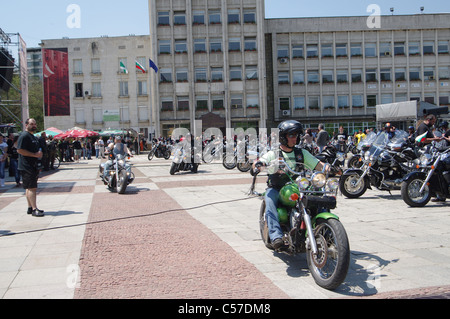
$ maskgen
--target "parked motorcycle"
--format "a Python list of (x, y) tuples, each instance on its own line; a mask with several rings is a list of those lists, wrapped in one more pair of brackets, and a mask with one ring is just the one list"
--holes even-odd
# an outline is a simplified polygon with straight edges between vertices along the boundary
[(334, 176), (341, 176), (343, 171), (345, 160), (347, 156), (346, 152), (340, 152), (336, 146), (330, 143), (323, 151), (315, 156), (318, 159), (323, 163), (327, 163), (331, 165), (331, 169), (330, 174)]
[(189, 151), (187, 152), (185, 147), (181, 145), (177, 145), (174, 151), (174, 155), (171, 166), (170, 171), (170, 175), (174, 175), (176, 173), (180, 171), (190, 171), (197, 174), (199, 164), (201, 160), (201, 151), (199, 155), (194, 150), (194, 155), (195, 159), (192, 162), (192, 156)]
[(353, 155), (349, 160), (347, 164), (348, 168), (359, 168), (362, 166), (363, 162), (364, 155), (370, 148), (377, 137), (377, 134), (374, 132), (370, 132), (370, 133), (366, 135), (366, 137), (361, 140), (357, 145), (352, 147), (352, 151)]
[(106, 172), (104, 168), (105, 167), (105, 163), (100, 164), (99, 169), (101, 178), (105, 185), (107, 185), (110, 191), (115, 191), (120, 194), (124, 194), (128, 185), (132, 183), (135, 177), (131, 170), (131, 164), (126, 162), (126, 157), (122, 155), (118, 155), (115, 159), (113, 152), (108, 154), (108, 159), (112, 161), (114, 165), (110, 166), (109, 172)]
[[(350, 260), (350, 248), (346, 232), (338, 217), (330, 211), (336, 207), (336, 194), (338, 186), (338, 178), (329, 178), (322, 172), (296, 172), (290, 169), (284, 160), (277, 160), (270, 165), (278, 165), (278, 168), (291, 173), (299, 177), (283, 187), (280, 192), (279, 206), (277, 210), (279, 219), (284, 235), (283, 239), (286, 245), (277, 252), (295, 255), (299, 253), (306, 253), (307, 264), (316, 283), (326, 289), (335, 290), (345, 279), (348, 271)], [(270, 249), (274, 249), (270, 240), (266, 218), (264, 194), (255, 192), (255, 184), (258, 173), (255, 173), (249, 194), (259, 196), (263, 201), (259, 213), (260, 233), (265, 246)]]
[(169, 159), (171, 155), (171, 151), (169, 147), (163, 143), (162, 142), (158, 142), (153, 146), (148, 155), (148, 160), (152, 160), (155, 155), (157, 159), (158, 158), (163, 158), (167, 160)]
[(345, 197), (352, 198), (357, 198), (361, 196), (369, 189), (373, 186), (380, 190), (384, 190), (388, 191), (395, 190), (400, 190), (404, 177), (410, 172), (415, 169), (415, 163), (414, 161), (417, 157), (414, 150), (406, 144), (408, 134), (403, 131), (396, 131), (396, 135), (390, 140), (385, 132), (379, 134), (368, 151), (364, 153), (363, 165), (359, 168), (350, 168), (345, 171), (341, 177), (339, 182), (340, 190)]
[(444, 151), (440, 151), (439, 148), (433, 147), (430, 153), (426, 153), (421, 156), (420, 161), (419, 170), (412, 172), (406, 176), (401, 186), (401, 192), (402, 198), (407, 205), (414, 207), (423, 207), (430, 201), (431, 197), (450, 198), (450, 148), (448, 148)]

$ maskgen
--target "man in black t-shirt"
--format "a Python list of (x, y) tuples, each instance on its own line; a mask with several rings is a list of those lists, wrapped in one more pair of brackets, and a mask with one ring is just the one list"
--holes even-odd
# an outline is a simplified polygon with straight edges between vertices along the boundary
[(436, 121), (436, 119), (435, 115), (431, 114), (429, 114), (425, 119), (418, 127), (415, 136), (418, 137), (426, 133), (426, 134), (425, 138), (420, 141), (418, 145), (421, 147), (432, 142), (433, 141), (438, 141), (442, 139), (439, 137), (435, 137), (432, 131), (432, 128)]
[(26, 131), (21, 134), (18, 141), (17, 151), (19, 154), (19, 163), (18, 168), (21, 173), (23, 182), (23, 186), (26, 191), (26, 196), (28, 204), (28, 209), (27, 213), (37, 217), (44, 217), (44, 211), (38, 209), (36, 203), (36, 199), (37, 183), (39, 174), (38, 163), (38, 159), (42, 158), (43, 154), (41, 150), (38, 138), (33, 135), (37, 129), (36, 121), (33, 119), (27, 119), (25, 123), (26, 125)]

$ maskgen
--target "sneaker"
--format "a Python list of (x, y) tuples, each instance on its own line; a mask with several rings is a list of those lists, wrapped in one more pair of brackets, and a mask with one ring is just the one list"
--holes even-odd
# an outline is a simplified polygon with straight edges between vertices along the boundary
[(447, 200), (445, 198), (441, 198), (437, 197), (438, 198), (434, 198), (430, 201), (435, 202), (444, 202)]
[(272, 244), (272, 247), (276, 250), (280, 248), (284, 245), (284, 241), (280, 238), (278, 238), (274, 240)]
[(33, 211), (32, 207), (28, 207), (27, 214), (31, 215)]
[(32, 216), (37, 217), (44, 217), (44, 211), (42, 210), (40, 210), (37, 208), (32, 211)]

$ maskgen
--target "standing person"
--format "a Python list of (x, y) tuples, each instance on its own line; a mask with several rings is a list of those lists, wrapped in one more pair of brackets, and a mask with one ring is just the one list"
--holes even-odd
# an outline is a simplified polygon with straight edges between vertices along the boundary
[(99, 149), (99, 155), (102, 157), (100, 158), (105, 158), (104, 153), (105, 149), (105, 145), (103, 139), (100, 137), (98, 141)]
[(37, 217), (44, 217), (44, 211), (37, 208), (37, 202), (36, 198), (37, 184), (39, 175), (38, 164), (38, 159), (42, 158), (43, 154), (40, 148), (38, 139), (33, 135), (37, 129), (36, 121), (33, 119), (27, 119), (25, 123), (26, 127), (26, 131), (21, 134), (18, 141), (19, 165), (19, 170), (21, 173), (23, 182), (23, 186), (26, 191), (26, 196), (28, 204), (28, 209), (27, 213)]
[(43, 155), (41, 160), (40, 161), (44, 171), (48, 171), (49, 170), (48, 163), (48, 154), (47, 141), (47, 137), (45, 132), (42, 132), (41, 136), (39, 137), (39, 141), (40, 147), (42, 151)]
[(56, 155), (57, 149), (57, 145), (55, 140), (54, 140), (52, 135), (51, 134), (48, 138), (47, 144), (48, 154), (48, 161), (47, 166), (48, 164), (49, 169), (54, 170), (54, 163)]
[(82, 151), (82, 147), (81, 143), (80, 138), (76, 138), (73, 142), (72, 144), (74, 152), (74, 158), (75, 162), (79, 163), (81, 157)]
[(432, 130), (436, 121), (436, 116), (432, 114), (428, 114), (425, 119), (418, 127), (416, 131), (416, 143), (417, 141), (419, 147), (423, 147), (424, 145), (429, 144), (433, 141), (438, 141), (442, 139), (439, 137), (435, 137)]
[(324, 124), (319, 124), (318, 127), (319, 131), (317, 135), (316, 142), (316, 143), (319, 148), (319, 152), (323, 152), (322, 151), (328, 143), (330, 139), (328, 132), (324, 130)]
[(10, 158), (10, 167), (16, 182), (16, 187), (18, 187), (21, 185), (20, 180), (20, 173), (18, 169), (18, 159), (19, 155), (17, 151), (18, 140), (19, 136), (14, 136), (13, 141), (13, 142), (9, 148), (8, 146), (8, 150)]
[(97, 138), (94, 143), (95, 153), (97, 160), (99, 156), (99, 141)]
[(4, 137), (0, 132), (0, 187), (4, 187), (5, 185), (5, 167), (6, 161), (8, 157), (8, 144), (4, 141)]

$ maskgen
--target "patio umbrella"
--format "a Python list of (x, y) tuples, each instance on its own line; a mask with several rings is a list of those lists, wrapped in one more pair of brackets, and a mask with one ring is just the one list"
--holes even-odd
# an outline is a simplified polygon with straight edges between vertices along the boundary
[(45, 130), (34, 134), (35, 136), (39, 137), (45, 132), (47, 137), (51, 135), (53, 137), (59, 134), (64, 133), (64, 132), (54, 127), (50, 127)]
[(56, 139), (69, 138), (85, 138), (94, 136), (98, 136), (100, 134), (97, 132), (92, 131), (85, 129), (71, 129), (67, 131), (66, 132), (55, 136)]

